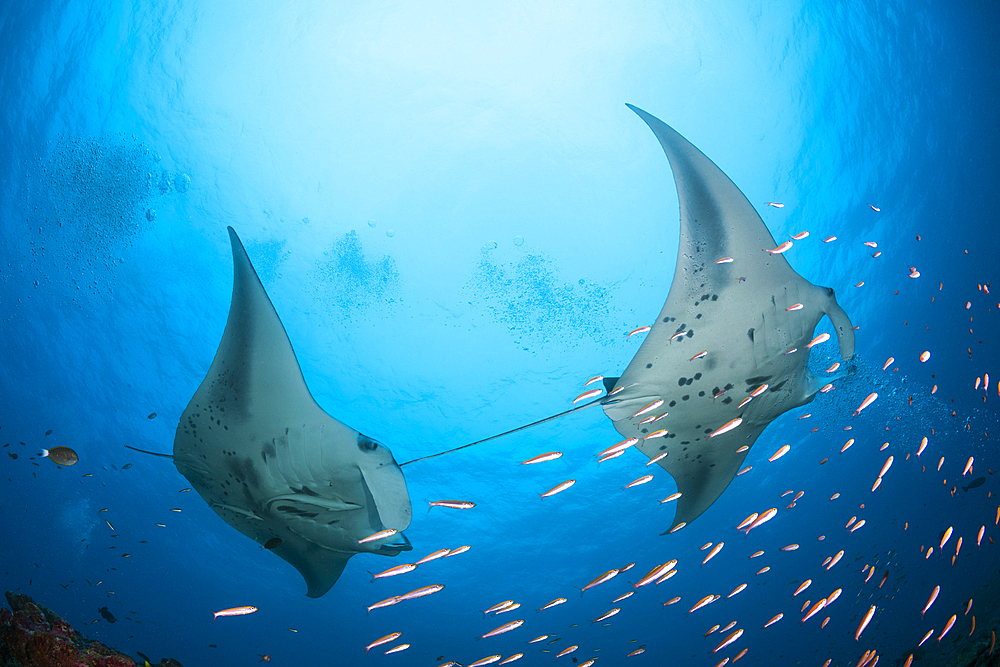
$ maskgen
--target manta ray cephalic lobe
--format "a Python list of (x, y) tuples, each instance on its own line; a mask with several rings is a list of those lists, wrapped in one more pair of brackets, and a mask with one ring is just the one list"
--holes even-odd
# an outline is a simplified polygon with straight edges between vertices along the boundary
[[(769, 423), (787, 411), (812, 401), (822, 383), (808, 370), (809, 343), (821, 318), (827, 314), (835, 329), (842, 358), (850, 359), (854, 352), (854, 331), (849, 317), (838, 304), (832, 289), (815, 286), (793, 270), (783, 255), (762, 251), (776, 246), (773, 238), (753, 206), (731, 180), (707, 157), (668, 125), (638, 108), (628, 105), (649, 126), (662, 146), (673, 172), (680, 206), (680, 238), (675, 274), (664, 306), (632, 361), (601, 403), (622, 437), (639, 437), (638, 449), (651, 458), (667, 453), (658, 463), (673, 477), (681, 494), (672, 526), (689, 523), (710, 507), (729, 485), (745, 459), (746, 452)], [(710, 437), (712, 433), (739, 418), (738, 426)], [(637, 415), (645, 407), (658, 400), (664, 401), (654, 411)], [(653, 423), (640, 423), (666, 411), (665, 417)], [(668, 432), (661, 437), (643, 438), (662, 429)], [(745, 399), (764, 385), (768, 387), (745, 403)], [(803, 304), (799, 310), (785, 310), (794, 304)], [(734, 261), (717, 264), (725, 256)]]
[(234, 285), (230, 311), (223, 337), (209, 371), (180, 418), (174, 441), (173, 462), (194, 488), (227, 523), (262, 545), (276, 537), (282, 541), (272, 552), (296, 567), (305, 579), (310, 597), (323, 596), (338, 579), (351, 556), (362, 551), (391, 556), (412, 548), (402, 533), (359, 544), (359, 540), (386, 529), (401, 531), (410, 525), (412, 510), (403, 474), (388, 448), (329, 416), (313, 399), (305, 383), (289, 339), (234, 229), (228, 227), (234, 259)]

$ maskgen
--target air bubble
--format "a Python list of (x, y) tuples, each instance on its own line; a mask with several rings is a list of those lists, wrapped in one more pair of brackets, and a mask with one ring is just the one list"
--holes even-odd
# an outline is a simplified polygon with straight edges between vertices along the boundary
[(376, 225), (375, 221), (371, 219), (370, 218), (367, 222), (367, 223), (370, 228), (374, 228)]
[(394, 237), (395, 233), (396, 232), (392, 229), (387, 229), (385, 233), (387, 237)]
[(518, 235), (513, 238), (513, 241), (514, 245), (519, 247), (523, 245), (524, 241), (524, 239), (522, 236)]

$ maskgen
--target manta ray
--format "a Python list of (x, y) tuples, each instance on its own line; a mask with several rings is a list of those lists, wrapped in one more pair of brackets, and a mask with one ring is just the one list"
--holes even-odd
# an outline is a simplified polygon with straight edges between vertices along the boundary
[(634, 358), (600, 402), (620, 435), (638, 439), (637, 448), (651, 459), (666, 453), (657, 463), (673, 477), (680, 493), (672, 528), (691, 522), (708, 509), (730, 484), (760, 433), (781, 414), (812, 401), (823, 383), (807, 368), (814, 330), (825, 314), (832, 321), (843, 360), (853, 358), (855, 342), (852, 323), (835, 298), (834, 289), (814, 285), (794, 271), (782, 253), (771, 253), (777, 244), (754, 207), (719, 167), (671, 127), (641, 109), (628, 105), (651, 129), (663, 148), (673, 172), (680, 208), (680, 238), (675, 272), (665, 303)]
[[(551, 420), (592, 405), (601, 405), (621, 436), (635, 440), (638, 449), (672, 475), (681, 494), (671, 529), (688, 524), (708, 509), (730, 484), (760, 433), (781, 414), (812, 401), (822, 383), (807, 367), (814, 330), (825, 314), (836, 330), (841, 355), (846, 361), (854, 355), (854, 332), (850, 319), (836, 301), (833, 289), (815, 286), (793, 270), (781, 252), (775, 252), (775, 241), (756, 210), (733, 182), (711, 160), (672, 128), (639, 108), (627, 105), (649, 126), (661, 144), (673, 172), (680, 206), (680, 233), (676, 268), (666, 301), (638, 351), (620, 377), (603, 379), (608, 394), (582, 406), (449, 451), (468, 447)], [(402, 465), (446, 453), (440, 452)]]
[(272, 551), (295, 567), (306, 581), (308, 597), (321, 597), (334, 585), (353, 554), (365, 552), (393, 556), (412, 547), (401, 531), (378, 539), (365, 539), (385, 530), (403, 531), (411, 524), (412, 508), (402, 471), (387, 447), (330, 416), (315, 402), (306, 385), (287, 334), (234, 229), (228, 227), (234, 262), (234, 285), (229, 315), (221, 342), (210, 369), (178, 421), (172, 458), (177, 469), (218, 515), (243, 534), (268, 547), (281, 540)]

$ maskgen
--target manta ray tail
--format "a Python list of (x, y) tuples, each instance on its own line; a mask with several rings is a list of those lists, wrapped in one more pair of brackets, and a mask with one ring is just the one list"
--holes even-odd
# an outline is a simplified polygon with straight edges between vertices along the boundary
[(143, 453), (150, 455), (172, 459), (173, 459), (173, 455), (169, 454), (159, 453), (141, 449), (137, 448), (127, 445), (125, 445), (126, 448)]
[[(608, 394), (597, 398), (584, 404), (542, 419), (465, 445), (408, 461), (398, 465), (403, 466), (420, 461), (426, 460), (471, 447), (545, 423), (592, 406), (608, 402)], [(618, 377), (610, 378), (605, 377), (603, 381), (606, 391), (610, 392), (618, 380)]]

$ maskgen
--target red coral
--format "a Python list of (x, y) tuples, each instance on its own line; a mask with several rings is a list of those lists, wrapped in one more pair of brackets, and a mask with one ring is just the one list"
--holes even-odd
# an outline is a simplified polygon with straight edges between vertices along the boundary
[(13, 667), (135, 667), (135, 660), (96, 641), (88, 640), (72, 629), (71, 625), (48, 609), (36, 603), (27, 596), (8, 592), (6, 596), (12, 611), (0, 610), (0, 664)]

